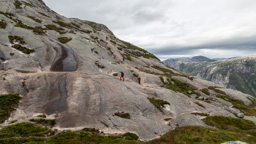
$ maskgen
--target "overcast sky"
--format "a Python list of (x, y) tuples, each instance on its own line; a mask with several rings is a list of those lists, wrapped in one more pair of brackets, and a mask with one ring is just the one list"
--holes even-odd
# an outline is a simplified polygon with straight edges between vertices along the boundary
[(67, 17), (74, 17), (104, 24), (110, 28), (116, 36), (123, 40), (128, 41), (151, 52), (163, 60), (172, 57), (176, 57), (204, 55), (212, 58), (223, 57), (232, 57), (256, 54), (256, 0), (43, 0), (49, 7), (58, 13)]

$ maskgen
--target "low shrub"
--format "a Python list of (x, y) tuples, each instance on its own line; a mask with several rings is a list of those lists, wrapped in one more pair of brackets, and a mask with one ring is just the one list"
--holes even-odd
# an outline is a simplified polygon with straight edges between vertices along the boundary
[(30, 119), (31, 122), (36, 122), (34, 123), (45, 125), (54, 126), (56, 124), (56, 120), (54, 119)]
[(23, 45), (26, 44), (26, 43), (22, 37), (16, 36), (10, 36), (12, 35), (8, 36), (10, 43), (13, 44), (16, 42)]
[(15, 0), (14, 5), (16, 8), (17, 9), (22, 9), (21, 5), (23, 4), (17, 0)]
[(194, 102), (194, 103), (203, 108), (205, 108), (205, 106), (198, 102)]

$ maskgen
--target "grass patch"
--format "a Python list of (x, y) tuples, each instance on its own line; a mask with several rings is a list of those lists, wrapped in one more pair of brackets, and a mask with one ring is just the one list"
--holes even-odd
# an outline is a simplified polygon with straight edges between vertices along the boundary
[(12, 35), (8, 36), (9, 40), (11, 44), (18, 43), (23, 45), (26, 44), (26, 43), (22, 37), (16, 36), (10, 36)]
[(118, 76), (118, 73), (114, 73), (113, 76)]
[(0, 29), (6, 29), (7, 25), (7, 23), (3, 20), (1, 20), (0, 23)]
[(172, 90), (176, 92), (179, 92), (184, 94), (188, 96), (190, 96), (192, 94), (197, 94), (195, 95), (199, 96), (201, 95), (193, 90), (195, 89), (193, 89), (187, 84), (175, 79), (174, 79), (169, 80), (168, 78), (168, 83), (163, 86), (166, 88)]
[(241, 130), (247, 130), (256, 129), (256, 127), (252, 121), (241, 119), (234, 118), (230, 117), (214, 116), (211, 116), (204, 119), (203, 120), (206, 124), (212, 126), (216, 127), (220, 129), (232, 131)]
[(9, 122), (9, 124), (12, 124), (17, 122), (17, 120), (12, 120), (14, 121)]
[(10, 115), (11, 111), (15, 109), (12, 107), (16, 104), (18, 104), (18, 103), (21, 98), (18, 94), (4, 94), (6, 95), (1, 95), (0, 98), (0, 123), (4, 122)]
[(37, 136), (45, 136), (54, 134), (54, 132), (47, 128), (42, 128), (44, 127), (40, 126), (30, 123), (24, 122), (25, 123), (20, 123), (13, 125), (5, 127), (0, 130), (0, 138), (20, 137)]
[(243, 113), (248, 116), (256, 116), (256, 110), (254, 109), (256, 105), (256, 100), (252, 100), (252, 105), (249, 106), (245, 105), (243, 101), (235, 99), (233, 99), (227, 96), (219, 95), (217, 97), (228, 101), (233, 104), (233, 107), (238, 109)]
[(207, 95), (210, 95), (210, 93), (208, 89), (206, 88), (202, 89), (200, 91)]
[(23, 2), (25, 6), (34, 7), (35, 7), (35, 6), (27, 2), (23, 1), (21, 2)]
[(171, 143), (180, 144), (218, 144), (229, 141), (241, 141), (249, 143), (254, 143), (256, 142), (255, 138), (251, 135), (246, 135), (243, 133), (230, 131), (213, 129), (212, 128), (208, 128), (197, 126), (188, 126), (186, 127), (181, 127), (169, 132), (164, 135), (159, 139), (148, 142), (151, 144), (173, 144)]
[(48, 29), (46, 30), (53, 30), (61, 34), (67, 33), (63, 31), (65, 30), (62, 28), (60, 28), (55, 25), (49, 24), (50, 25), (46, 25), (44, 26)]
[(35, 34), (41, 35), (45, 34), (45, 32), (43, 28), (39, 26), (38, 26), (34, 28), (33, 31)]
[(72, 38), (63, 37), (59, 37), (58, 40), (62, 43), (64, 44), (72, 40)]
[(191, 114), (203, 116), (209, 116), (209, 114), (205, 113), (191, 113)]
[(0, 11), (0, 14), (3, 15), (8, 18), (16, 22), (17, 20), (16, 21), (13, 17), (15, 16), (11, 13), (7, 13), (3, 12)]
[(46, 115), (37, 115), (39, 116), (35, 116), (41, 118), (46, 118)]
[(54, 119), (30, 119), (31, 122), (36, 122), (34, 123), (39, 124), (53, 126), (56, 124), (56, 120)]
[(158, 99), (152, 98), (148, 98), (148, 99), (154, 106), (158, 108), (162, 108), (166, 105), (170, 105), (170, 103), (166, 101)]
[(12, 46), (14, 48), (26, 54), (29, 54), (35, 52), (35, 50), (31, 49), (28, 48), (18, 44), (16, 44)]
[(210, 89), (220, 94), (226, 95), (226, 93), (225, 92), (218, 89), (217, 90), (218, 87), (211, 86), (207, 88)]
[(205, 106), (198, 102), (194, 102), (194, 103), (203, 108), (205, 108)]
[(40, 12), (38, 13), (41, 14), (43, 16), (50, 18), (49, 16), (44, 13)]
[(16, 8), (17, 9), (22, 9), (21, 5), (23, 4), (17, 0), (15, 0), (14, 5)]
[(42, 21), (32, 16), (29, 16), (27, 17), (33, 20), (38, 23), (42, 23)]
[(80, 28), (80, 25), (79, 25), (75, 23), (71, 22), (71, 26), (72, 25), (78, 29)]
[(82, 129), (82, 131), (94, 133), (99, 133), (101, 132), (97, 129), (93, 128), (86, 128)]
[(136, 134), (132, 133), (125, 133), (122, 137), (126, 140), (138, 140), (139, 138)]
[(80, 30), (80, 31), (85, 33), (89, 34), (93, 31), (87, 30)]
[(118, 112), (120, 113), (115, 113), (114, 115), (122, 118), (129, 119), (130, 119), (130, 114), (128, 113), (120, 112), (122, 113)]
[(18, 27), (26, 29), (33, 30), (34, 28), (27, 25), (20, 21), (19, 20), (15, 26), (16, 27)]

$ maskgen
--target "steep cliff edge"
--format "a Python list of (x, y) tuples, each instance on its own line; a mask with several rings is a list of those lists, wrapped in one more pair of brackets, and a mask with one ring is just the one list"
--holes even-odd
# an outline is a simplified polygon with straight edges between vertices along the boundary
[[(205, 116), (196, 115), (202, 113), (212, 116), (223, 116), (236, 117), (238, 113), (243, 113), (254, 122), (255, 109), (251, 107), (255, 101), (253, 97), (236, 91), (220, 87), (213, 83), (194, 77), (190, 77), (164, 65), (156, 57), (145, 50), (119, 39), (104, 25), (77, 19), (68, 19), (52, 11), (40, 0), (0, 0), (1, 4), (0, 18), (1, 22), (0, 37), (0, 77), (0, 94), (17, 93), (22, 97), (15, 109), (1, 126), (12, 125), (12, 122), (27, 122), (42, 116), (51, 119), (55, 119), (56, 123), (52, 128), (60, 131), (67, 130), (80, 130), (84, 128), (95, 128), (107, 134), (122, 134), (128, 132), (137, 134), (141, 140), (150, 140), (156, 138), (177, 127), (190, 126), (200, 126), (209, 127), (202, 120)], [(236, 105), (231, 99), (236, 99), (242, 106), (250, 108), (249, 112)], [(125, 81), (119, 81), (120, 71), (125, 72)], [(142, 79), (142, 85), (137, 84), (138, 74)], [(126, 60), (124, 64), (119, 62), (124, 56)]]

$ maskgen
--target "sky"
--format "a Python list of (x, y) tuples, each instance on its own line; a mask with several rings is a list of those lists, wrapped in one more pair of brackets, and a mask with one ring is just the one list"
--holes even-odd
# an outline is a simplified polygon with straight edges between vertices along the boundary
[(162, 60), (169, 58), (184, 57), (189, 57), (201, 55), (211, 58), (224, 58), (251, 55), (256, 55), (256, 0), (92, 0), (43, 0), (51, 9), (64, 16), (69, 17), (92, 21), (106, 25), (117, 37), (145, 49), (154, 54)]

